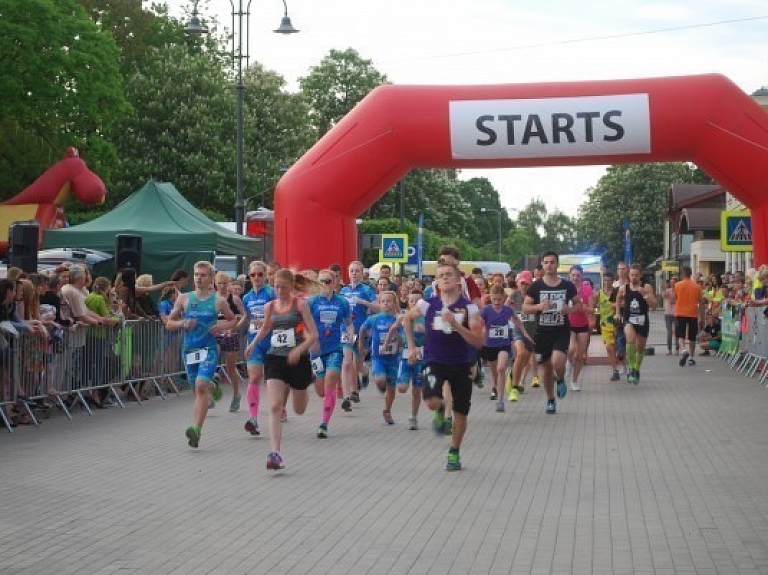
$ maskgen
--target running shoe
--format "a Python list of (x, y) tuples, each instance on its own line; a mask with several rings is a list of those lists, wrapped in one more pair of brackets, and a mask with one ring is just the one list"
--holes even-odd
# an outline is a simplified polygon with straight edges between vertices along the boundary
[(344, 398), (341, 404), (341, 408), (346, 412), (350, 412), (352, 411), (350, 398)]
[(571, 390), (575, 392), (581, 391), (581, 389), (580, 385), (576, 382), (574, 380), (571, 385)]
[(200, 430), (194, 426), (189, 426), (186, 431), (185, 434), (188, 440), (188, 445), (193, 448), (197, 448), (199, 444), (200, 436)]
[(394, 425), (394, 421), (392, 417), (391, 412), (387, 410), (385, 410), (381, 413), (383, 413), (383, 418), (386, 424), (389, 425)]
[(636, 383), (636, 379), (634, 370), (630, 370), (630, 371), (627, 377), (627, 383), (634, 384)]
[(230, 407), (229, 410), (231, 413), (236, 413), (240, 408), (241, 397), (239, 396), (234, 396), (231, 401)]
[(284, 408), (281, 413), (281, 421), (282, 423), (286, 423), (288, 420), (288, 415), (286, 410)]
[(492, 389), (490, 396), (490, 400), (494, 401), (498, 399), (498, 395), (496, 389)]
[(532, 386), (533, 388), (537, 388), (540, 387), (540, 384), (538, 376), (533, 376), (532, 381)]
[(323, 439), (328, 437), (328, 429), (326, 424), (320, 424), (318, 428), (316, 433), (317, 437)]
[(559, 380), (557, 383), (557, 397), (562, 399), (566, 396), (568, 388), (565, 382), (565, 380)]
[(556, 404), (555, 400), (548, 400), (546, 404), (545, 412), (548, 414), (555, 414), (556, 412)]
[(409, 420), (409, 430), (418, 430), (419, 428), (418, 421), (417, 417), (409, 417), (408, 422)]
[(505, 412), (505, 405), (503, 400), (498, 400), (495, 407), (495, 411), (499, 413)]
[(461, 470), (461, 465), (459, 453), (458, 451), (449, 451), (447, 456), (446, 467), (445, 466), (446, 471), (456, 471)]
[(523, 382), (519, 382), (515, 387), (520, 394), (524, 393), (525, 387), (524, 389), (524, 384)]
[(512, 387), (509, 391), (507, 398), (510, 402), (514, 402), (518, 401), (519, 397), (519, 392), (516, 387)]
[(352, 391), (351, 394), (350, 398), (352, 402), (357, 403), (361, 402), (360, 401), (359, 391)]
[(634, 379), (634, 384), (637, 385), (640, 381), (640, 371), (637, 369), (634, 370), (635, 381)]
[(272, 452), (268, 454), (267, 459), (266, 468), (272, 470), (276, 470), (283, 469), (284, 465), (283, 460), (281, 456), (278, 452)]
[(453, 432), (453, 419), (450, 417), (446, 417), (444, 422), (443, 433), (446, 436), (452, 436)]
[(696, 363), (695, 359), (691, 358), (689, 359), (688, 360), (688, 364), (689, 366), (693, 366), (697, 364)]
[(511, 377), (507, 377), (505, 385), (505, 392), (508, 396), (509, 395), (514, 386)]
[(684, 350), (678, 363), (681, 367), (685, 366), (687, 361), (688, 361), (690, 355), (688, 350)]
[(368, 387), (370, 381), (369, 376), (370, 375), (366, 374), (361, 377), (360, 382), (361, 387), (364, 389)]
[(610, 381), (620, 381), (621, 378), (618, 370), (614, 370), (612, 375), (610, 379)]
[(218, 377), (213, 380), (214, 387), (211, 393), (212, 399), (216, 402), (220, 401), (223, 395), (223, 392), (220, 387)]
[(247, 420), (244, 426), (244, 429), (253, 436), (257, 436), (260, 435), (260, 431), (258, 425), (256, 417), (252, 417)]
[(445, 423), (445, 418), (444, 407), (441, 407), (433, 411), (432, 420), (433, 431), (439, 436), (443, 435), (444, 431)]

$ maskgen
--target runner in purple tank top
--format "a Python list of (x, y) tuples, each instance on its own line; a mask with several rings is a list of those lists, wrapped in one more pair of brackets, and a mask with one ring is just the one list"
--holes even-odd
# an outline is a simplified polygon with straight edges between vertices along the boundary
[[(453, 398), (454, 426), (445, 470), (452, 471), (461, 470), (459, 451), (467, 425), (467, 418), (471, 404), (472, 386), (470, 370), (474, 355), (470, 351), (468, 344), (478, 349), (482, 347), (484, 340), (484, 332), (478, 306), (462, 295), (459, 268), (446, 264), (439, 264), (436, 273), (440, 294), (428, 300), (422, 300), (405, 314), (404, 321), (408, 349), (416, 350), (413, 327), (414, 319), (424, 315), (426, 324), (425, 345), (425, 365), (423, 379), (423, 397), (429, 409), (433, 411), (433, 424), (438, 435), (443, 435), (445, 405), (443, 398), (443, 383), (449, 383)], [(411, 353), (408, 361), (413, 364), (421, 360), (418, 353)]]

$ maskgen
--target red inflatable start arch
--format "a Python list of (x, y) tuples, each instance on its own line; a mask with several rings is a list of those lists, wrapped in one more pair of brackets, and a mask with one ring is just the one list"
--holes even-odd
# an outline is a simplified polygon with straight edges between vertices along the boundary
[(320, 267), (336, 261), (343, 265), (357, 257), (357, 233), (355, 219), (412, 168), (479, 168), (693, 161), (751, 209), (756, 263), (768, 263), (768, 113), (729, 80), (719, 75), (697, 76), (633, 80), (486, 86), (382, 86), (373, 91), (317, 143), (280, 179), (275, 196), (275, 256), (280, 263), (304, 267)]

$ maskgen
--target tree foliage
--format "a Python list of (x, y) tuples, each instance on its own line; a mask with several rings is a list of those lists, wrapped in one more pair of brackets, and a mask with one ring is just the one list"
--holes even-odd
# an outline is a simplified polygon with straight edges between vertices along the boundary
[(387, 77), (374, 68), (372, 61), (362, 58), (356, 50), (349, 48), (343, 51), (332, 49), (329, 53), (318, 65), (311, 68), (308, 76), (298, 79), (301, 90), (310, 105), (309, 119), (320, 137), (329, 130), (375, 87), (387, 83)]
[(597, 184), (587, 192), (587, 199), (580, 209), (577, 229), (580, 244), (590, 252), (603, 254), (603, 262), (610, 266), (623, 259), (624, 251), (624, 238), (623, 219), (628, 216), (632, 238), (633, 261), (645, 266), (651, 263), (662, 253), (663, 239), (663, 227), (668, 207), (668, 191), (671, 183), (707, 183), (709, 178), (694, 166), (684, 163), (655, 163), (611, 166)]
[[(114, 160), (113, 147), (108, 135), (111, 125), (129, 112), (130, 108), (123, 96), (118, 64), (119, 52), (112, 36), (99, 29), (75, 0), (0, 0), (0, 108), (5, 137), (0, 145), (0, 173), (4, 174), (0, 187), (6, 197), (21, 190), (20, 180), (28, 178), (26, 185), (54, 162), (62, 158), (67, 146), (76, 146), (94, 169), (107, 174)], [(17, 164), (24, 170), (20, 174)]]

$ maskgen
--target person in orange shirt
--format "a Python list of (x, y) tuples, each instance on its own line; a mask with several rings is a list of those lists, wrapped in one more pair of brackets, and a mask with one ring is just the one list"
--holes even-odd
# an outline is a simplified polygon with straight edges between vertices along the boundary
[[(676, 328), (676, 334), (679, 348), (684, 350), (679, 361), (681, 367), (687, 364), (692, 366), (696, 363), (693, 358), (698, 332), (699, 308), (703, 301), (702, 296), (702, 287), (696, 282), (692, 280), (692, 269), (686, 266), (681, 269), (681, 280), (674, 285), (676, 304), (675, 308)], [(687, 350), (685, 345), (687, 340)]]

